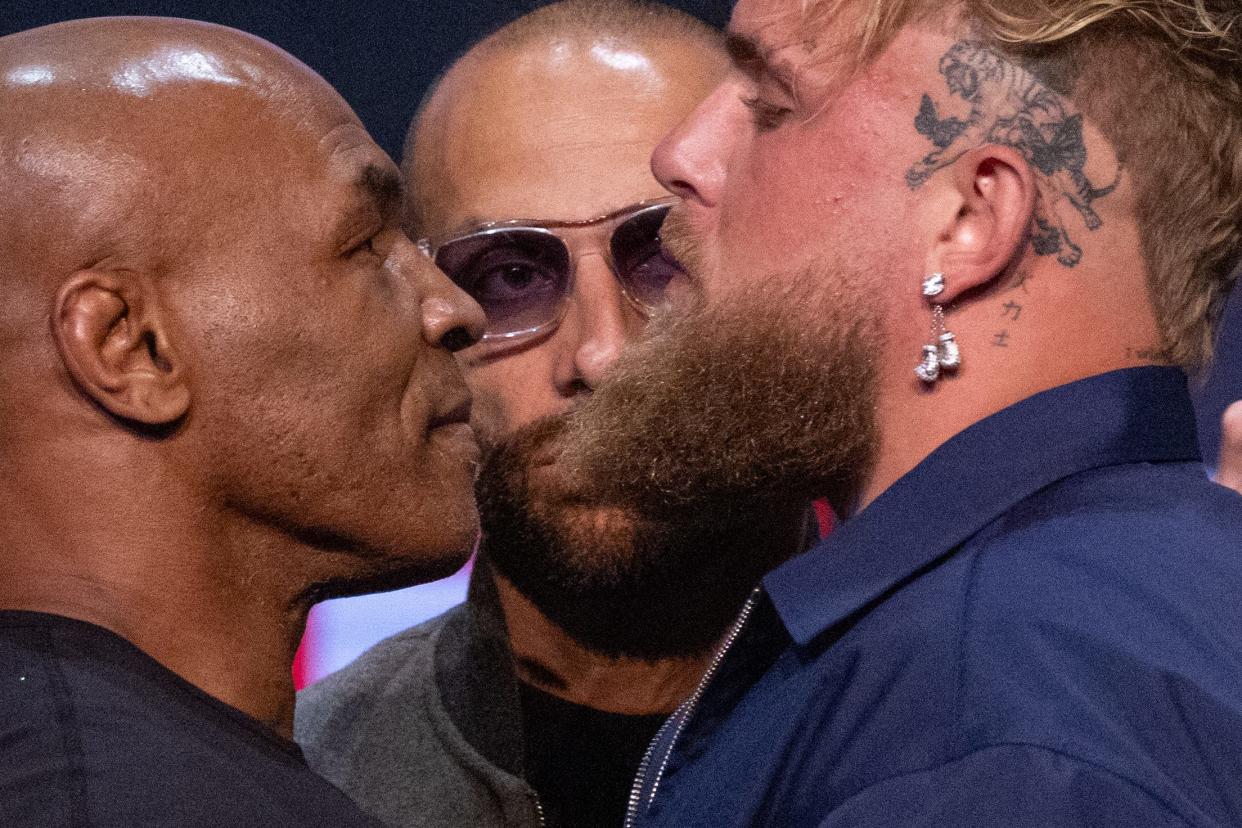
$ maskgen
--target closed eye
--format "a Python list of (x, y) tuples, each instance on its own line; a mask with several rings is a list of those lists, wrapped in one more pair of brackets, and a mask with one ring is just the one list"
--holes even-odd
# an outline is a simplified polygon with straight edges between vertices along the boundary
[(792, 111), (792, 109), (773, 104), (756, 96), (742, 99), (742, 103), (750, 110), (752, 119), (757, 130), (764, 132), (776, 129)]
[(383, 230), (376, 230), (363, 237), (359, 241), (347, 247), (342, 255), (348, 259), (364, 254), (379, 255), (379, 251), (377, 243), (380, 234)]

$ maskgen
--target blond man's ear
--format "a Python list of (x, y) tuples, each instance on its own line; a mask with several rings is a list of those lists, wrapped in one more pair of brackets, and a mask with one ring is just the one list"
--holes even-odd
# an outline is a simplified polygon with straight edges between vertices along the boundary
[(1228, 408), (1222, 418), (1221, 448), (1216, 481), (1242, 494), (1242, 401), (1238, 401)]

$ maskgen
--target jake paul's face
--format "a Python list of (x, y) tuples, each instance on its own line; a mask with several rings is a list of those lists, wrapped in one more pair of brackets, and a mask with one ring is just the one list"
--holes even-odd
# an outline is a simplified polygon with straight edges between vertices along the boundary
[[(658, 57), (601, 42), (553, 49), (542, 58), (528, 53), (491, 57), (488, 68), (450, 77), (439, 93), (451, 102), (439, 127), (421, 138), (414, 172), (426, 236), (442, 235), (488, 222), (524, 219), (546, 222), (581, 222), (666, 194), (650, 173), (649, 155), (662, 136), (687, 114), (719, 75), (720, 61), (697, 44), (664, 46)], [(572, 283), (558, 325), (512, 345), (480, 344), (459, 355), (475, 398), (474, 425), (482, 437), (495, 441), (544, 417), (565, 414), (600, 381), (622, 348), (646, 324), (646, 315), (625, 294), (609, 264), (606, 229), (581, 235), (589, 240), (572, 246)]]
[(909, 193), (902, 174), (920, 151), (910, 126), (918, 101), (908, 115), (901, 105), (911, 93), (896, 89), (890, 71), (866, 72), (837, 87), (830, 82), (841, 66), (812, 62), (807, 47), (815, 35), (797, 29), (798, 17), (790, 0), (738, 0), (729, 28), (730, 71), (699, 107), (659, 145), (652, 166), (661, 183), (685, 200), (677, 223), (686, 231), (702, 273), (693, 274), (708, 302), (748, 282), (804, 272), (829, 259), (844, 258), (883, 273), (882, 261), (892, 258), (899, 228), (910, 226)]

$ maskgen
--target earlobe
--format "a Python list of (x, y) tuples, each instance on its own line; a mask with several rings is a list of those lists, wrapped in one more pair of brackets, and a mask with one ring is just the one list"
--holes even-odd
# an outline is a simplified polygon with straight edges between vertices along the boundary
[(1012, 147), (988, 144), (966, 153), (954, 166), (953, 186), (959, 199), (959, 209), (949, 218), (929, 258), (929, 271), (942, 271), (952, 277), (939, 301), (947, 305), (964, 293), (985, 286), (1003, 274), (1022, 253), (1028, 241), (1038, 193), (1036, 178), (1025, 158)]
[(53, 337), (67, 371), (81, 390), (99, 406), (120, 419), (156, 428), (171, 425), (186, 415), (190, 405), (190, 394), (182, 367), (140, 278), (132, 273), (82, 271), (73, 275), (58, 291), (52, 317)]

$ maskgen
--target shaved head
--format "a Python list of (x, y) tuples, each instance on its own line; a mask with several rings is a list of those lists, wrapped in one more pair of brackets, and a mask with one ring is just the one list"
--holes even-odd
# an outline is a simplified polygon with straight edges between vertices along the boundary
[[(459, 357), (475, 396), (473, 420), (485, 449), (477, 486), (484, 535), (481, 550), (495, 571), (559, 628), (596, 653), (643, 659), (698, 657), (713, 645), (761, 573), (796, 546), (803, 511), (800, 502), (764, 513), (764, 519), (712, 512), (674, 523), (629, 512), (583, 509), (548, 496), (558, 472), (544, 458), (554, 455), (566, 415), (583, 402), (631, 333), (646, 323), (617, 291), (617, 280), (595, 248), (576, 249), (572, 296), (555, 331), (515, 348), (488, 351), (486, 342)], [(718, 33), (688, 15), (653, 3), (572, 1), (545, 6), (479, 43), (444, 75), (412, 126), (403, 164), (410, 185), (406, 228), (433, 241), (488, 222), (522, 219), (547, 222), (585, 222), (667, 194), (651, 173), (650, 156), (660, 140), (690, 113), (725, 74), (728, 60)]]
[[(68, 274), (104, 261), (147, 273), (173, 274), (215, 237), (205, 233), (198, 208), (217, 201), (246, 201), (278, 147), (252, 146), (238, 139), (264, 133), (261, 125), (278, 116), (291, 125), (313, 108), (335, 108), (340, 119), (358, 124), (340, 97), (311, 70), (257, 38), (206, 23), (148, 18), (116, 18), (73, 21), (0, 38), (0, 180), (0, 277), (7, 298), (0, 313), (0, 345), (32, 337), (47, 346), (44, 319), (54, 291)], [(219, 169), (252, 168), (255, 177), (220, 176)], [(215, 213), (213, 224), (227, 220), (227, 213)]]
[[(106, 18), (60, 24), (0, 38), (0, 286), (6, 296), (0, 314), (0, 508), (7, 516), (0, 541), (15, 553), (0, 560), (0, 606), (57, 613), (107, 625), (203, 686), (213, 684), (211, 652), (193, 648), (180, 661), (175, 629), (221, 630), (225, 616), (273, 638), (262, 680), (284, 675), (310, 603), (326, 595), (407, 584), (448, 573), (465, 561), (476, 529), (471, 483), (477, 448), (467, 426), (469, 395), (450, 350), (469, 343), (483, 322), (478, 308), (433, 267), (401, 231), (402, 184), (399, 172), (337, 93), (309, 68), (263, 40), (217, 25), (160, 18)], [(151, 620), (167, 615), (186, 621), (160, 631)], [(69, 585), (49, 579), (48, 572), (68, 573)], [(217, 665), (216, 676), (245, 673)]]
[(503, 27), (475, 47), (520, 50), (550, 38), (565, 38), (573, 35), (636, 40), (649, 39), (682, 39), (695, 41), (705, 48), (719, 48), (721, 36), (718, 31), (691, 15), (660, 3), (641, 0), (564, 0), (545, 5)]
[[(224, 139), (247, 128), (233, 117), (221, 119), (226, 108), (242, 105), (257, 121), (270, 120), (274, 111), (284, 111), (292, 123), (300, 108), (323, 108), (325, 101), (304, 94), (309, 87), (344, 114), (349, 110), (332, 89), (306, 67), (262, 41), (229, 29), (200, 22), (134, 18), (71, 21), (0, 39), (0, 165), (7, 185), (0, 194), (0, 235), (7, 264), (15, 248), (52, 257), (56, 265), (70, 267), (123, 250), (152, 252), (151, 233), (175, 233), (176, 215), (188, 212), (186, 199), (222, 178), (214, 176), (195, 181), (190, 191), (163, 186), (183, 185), (206, 165), (222, 160), (231, 148)], [(55, 245), (30, 243), (55, 227), (61, 233)], [(300, 85), (303, 94), (287, 94)], [(262, 161), (264, 150), (252, 153)]]
[[(570, 0), (545, 6), (503, 28), (474, 47), (441, 78), (425, 100), (408, 133), (402, 166), (410, 186), (408, 215), (411, 231), (418, 235), (442, 232), (466, 216), (456, 215), (451, 206), (473, 200), (477, 191), (490, 187), (499, 193), (494, 208), (501, 213), (521, 207), (500, 195), (564, 177), (566, 163), (586, 162), (587, 149), (610, 159), (608, 167), (627, 175), (636, 170), (648, 182), (651, 197), (662, 193), (647, 171), (650, 152), (657, 140), (691, 110), (721, 76), (726, 65), (720, 33), (690, 15), (659, 4)], [(598, 202), (603, 205), (618, 187), (600, 180)]]

